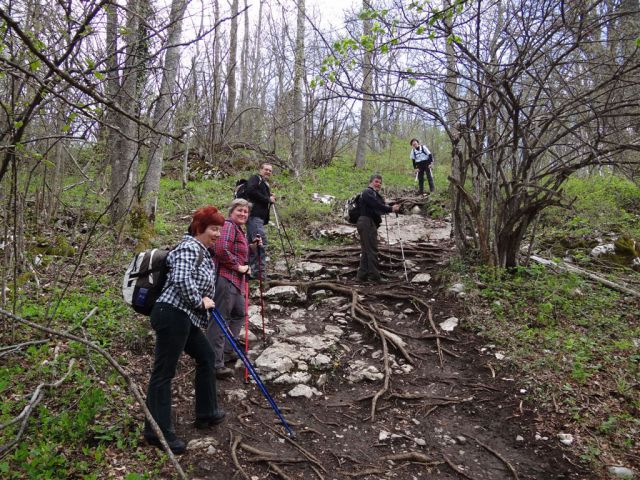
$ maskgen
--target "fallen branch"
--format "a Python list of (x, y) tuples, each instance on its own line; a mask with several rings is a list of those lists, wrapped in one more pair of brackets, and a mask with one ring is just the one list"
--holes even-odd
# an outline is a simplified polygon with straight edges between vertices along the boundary
[(53, 383), (43, 383), (38, 385), (32, 395), (30, 400), (24, 408), (21, 413), (5, 424), (0, 425), (0, 430), (21, 421), (20, 427), (14, 439), (0, 448), (0, 459), (7, 453), (16, 445), (17, 445), (25, 431), (31, 414), (40, 401), (44, 398), (44, 388), (57, 388), (63, 383), (70, 374), (75, 363), (75, 359), (71, 359), (69, 363), (67, 371), (60, 379)]
[(578, 274), (589, 279), (626, 294), (640, 298), (640, 292), (634, 290), (606, 279), (596, 274), (570, 264), (563, 262), (557, 262), (533, 255), (531, 259), (540, 264), (552, 267), (560, 270)]
[[(431, 305), (427, 305), (428, 313), (428, 319), (433, 329), (435, 335), (439, 335), (439, 333), (437, 329), (433, 320)], [(440, 366), (442, 369), (443, 365), (443, 355), (441, 343), (439, 338), (436, 338), (436, 345), (437, 347)]]
[(457, 473), (461, 475), (469, 480), (475, 480), (474, 478), (470, 476), (460, 469), (443, 453), (442, 452), (442, 456), (448, 466)]
[(232, 436), (231, 455), (232, 459), (235, 466), (237, 470), (246, 480), (250, 480), (249, 476), (244, 470), (240, 464), (237, 455), (237, 447), (241, 444), (242, 440), (242, 436), (240, 435), (236, 436), (234, 435)]

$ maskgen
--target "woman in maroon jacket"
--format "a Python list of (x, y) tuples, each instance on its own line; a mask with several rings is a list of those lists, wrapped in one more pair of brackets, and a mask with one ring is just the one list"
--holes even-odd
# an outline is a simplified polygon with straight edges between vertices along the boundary
[[(248, 220), (251, 205), (246, 199), (235, 199), (231, 204), (228, 217), (222, 227), (220, 238), (216, 242), (214, 249), (214, 260), (217, 266), (217, 277), (214, 301), (221, 315), (227, 322), (233, 335), (237, 338), (240, 331), (245, 314), (245, 283), (250, 272), (248, 264), (249, 252), (249, 247), (247, 239), (242, 227)], [(232, 360), (233, 351), (216, 322), (211, 322), (206, 331), (206, 335), (214, 350), (216, 378), (227, 378), (233, 374), (232, 370), (224, 366), (225, 360)]]

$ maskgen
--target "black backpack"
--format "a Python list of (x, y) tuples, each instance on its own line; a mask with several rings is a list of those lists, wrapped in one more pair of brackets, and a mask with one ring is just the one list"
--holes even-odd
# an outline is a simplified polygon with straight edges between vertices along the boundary
[[(166, 261), (168, 255), (171, 250), (163, 249), (152, 249), (137, 254), (129, 265), (124, 276), (122, 290), (124, 301), (138, 313), (149, 316), (157, 300), (164, 289), (169, 270)], [(204, 257), (200, 248), (196, 264), (196, 268), (201, 265)]]
[(246, 199), (245, 194), (246, 196), (246, 189), (248, 184), (248, 180), (243, 178), (236, 181), (234, 193), (234, 199), (241, 198), (242, 198)]
[(361, 194), (358, 194), (353, 197), (347, 201), (346, 208), (346, 213), (345, 218), (348, 222), (352, 224), (356, 224), (361, 213), (360, 208), (360, 198)]

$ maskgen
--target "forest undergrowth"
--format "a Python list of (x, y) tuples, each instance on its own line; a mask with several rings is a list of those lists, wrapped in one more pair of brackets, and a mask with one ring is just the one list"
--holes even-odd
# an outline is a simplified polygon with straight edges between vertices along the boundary
[[(464, 302), (469, 314), (465, 325), (501, 348), (520, 373), (519, 381), (528, 386), (531, 400), (540, 404), (540, 422), (571, 427), (578, 437), (575, 445), (584, 460), (595, 464), (639, 464), (640, 412), (640, 337), (639, 300), (572, 274), (560, 273), (532, 263), (507, 272), (475, 265), (472, 259), (452, 258), (441, 274), (451, 283), (462, 281), (468, 287)], [(124, 381), (100, 355), (78, 342), (48, 336), (6, 320), (1, 329), (0, 372), (0, 475), (4, 478), (153, 478), (166, 459), (163, 453), (140, 446), (141, 417)], [(153, 246), (174, 244), (184, 232), (193, 208), (209, 203), (223, 207), (231, 198), (235, 180), (252, 172), (230, 178), (190, 182), (184, 190), (177, 179), (163, 178), (159, 214), (153, 231), (146, 231), (137, 224), (114, 229), (100, 219), (90, 243), (75, 228), (100, 218), (100, 199), (70, 191), (66, 209), (57, 221), (32, 233), (27, 250), (33, 269), (18, 273), (7, 294), (5, 309), (31, 321), (90, 340), (108, 351), (124, 367), (152, 342), (146, 319), (136, 316), (120, 299), (120, 281), (125, 267), (134, 252)], [(534, 251), (552, 258), (567, 258), (614, 281), (625, 281), (630, 288), (640, 291), (640, 274), (627, 267), (590, 258), (589, 251), (597, 243), (623, 235), (640, 241), (640, 189), (628, 181), (610, 176), (573, 179), (568, 185), (566, 194), (577, 197), (572, 210), (548, 210), (540, 220), (533, 240)], [(371, 158), (367, 171), (352, 169), (350, 158), (338, 159), (331, 166), (309, 172), (299, 179), (280, 171), (272, 178), (279, 214), (298, 253), (329, 240), (312, 238), (309, 226), (336, 221), (342, 202), (365, 187), (371, 169), (383, 174), (387, 196), (415, 187), (408, 161), (397, 162), (395, 151)], [(311, 201), (312, 192), (337, 197), (333, 206)], [(447, 166), (436, 166), (436, 185), (446, 185)], [(446, 204), (447, 191), (439, 187), (437, 199)], [(272, 250), (276, 262), (279, 256), (275, 241)], [(396, 145), (398, 156), (405, 147)]]

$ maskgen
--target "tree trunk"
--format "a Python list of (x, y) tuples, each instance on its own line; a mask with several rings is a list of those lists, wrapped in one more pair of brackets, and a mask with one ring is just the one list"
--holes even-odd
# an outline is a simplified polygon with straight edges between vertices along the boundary
[(236, 90), (236, 74), (237, 52), (238, 7), (239, 1), (233, 0), (232, 3), (229, 48), (229, 55), (227, 73), (227, 98), (225, 120), (224, 136), (228, 138), (228, 134), (234, 129), (235, 115), (235, 107), (237, 91)]
[(295, 51), (293, 98), (294, 132), (292, 151), (294, 169), (297, 176), (301, 172), (305, 164), (305, 114), (303, 102), (302, 89), (304, 74), (304, 58), (305, 50), (304, 45), (305, 23), (305, 0), (298, 0), (297, 29)]
[[(182, 22), (187, 3), (187, 0), (173, 0), (171, 7), (165, 57), (159, 95), (154, 108), (152, 123), (156, 130), (163, 132), (168, 130), (171, 117), (172, 97), (179, 64), (180, 47), (176, 45), (180, 42), (182, 27)], [(157, 200), (163, 164), (163, 158), (166, 152), (166, 138), (158, 133), (151, 133), (149, 156), (147, 171), (145, 176), (141, 199), (146, 213), (150, 220), (155, 221)]]
[[(371, 125), (371, 112), (372, 108), (370, 92), (371, 92), (373, 76), (372, 69), (372, 53), (370, 49), (365, 48), (363, 55), (363, 59), (362, 72), (363, 76), (362, 89), (362, 101), (360, 122), (355, 160), (355, 166), (362, 169), (365, 165), (365, 157), (369, 140)], [(372, 27), (372, 19), (366, 17), (363, 21), (363, 36), (367, 37), (371, 35)], [(363, 10), (370, 10), (371, 6), (367, 0), (363, 0), (362, 6)]]

